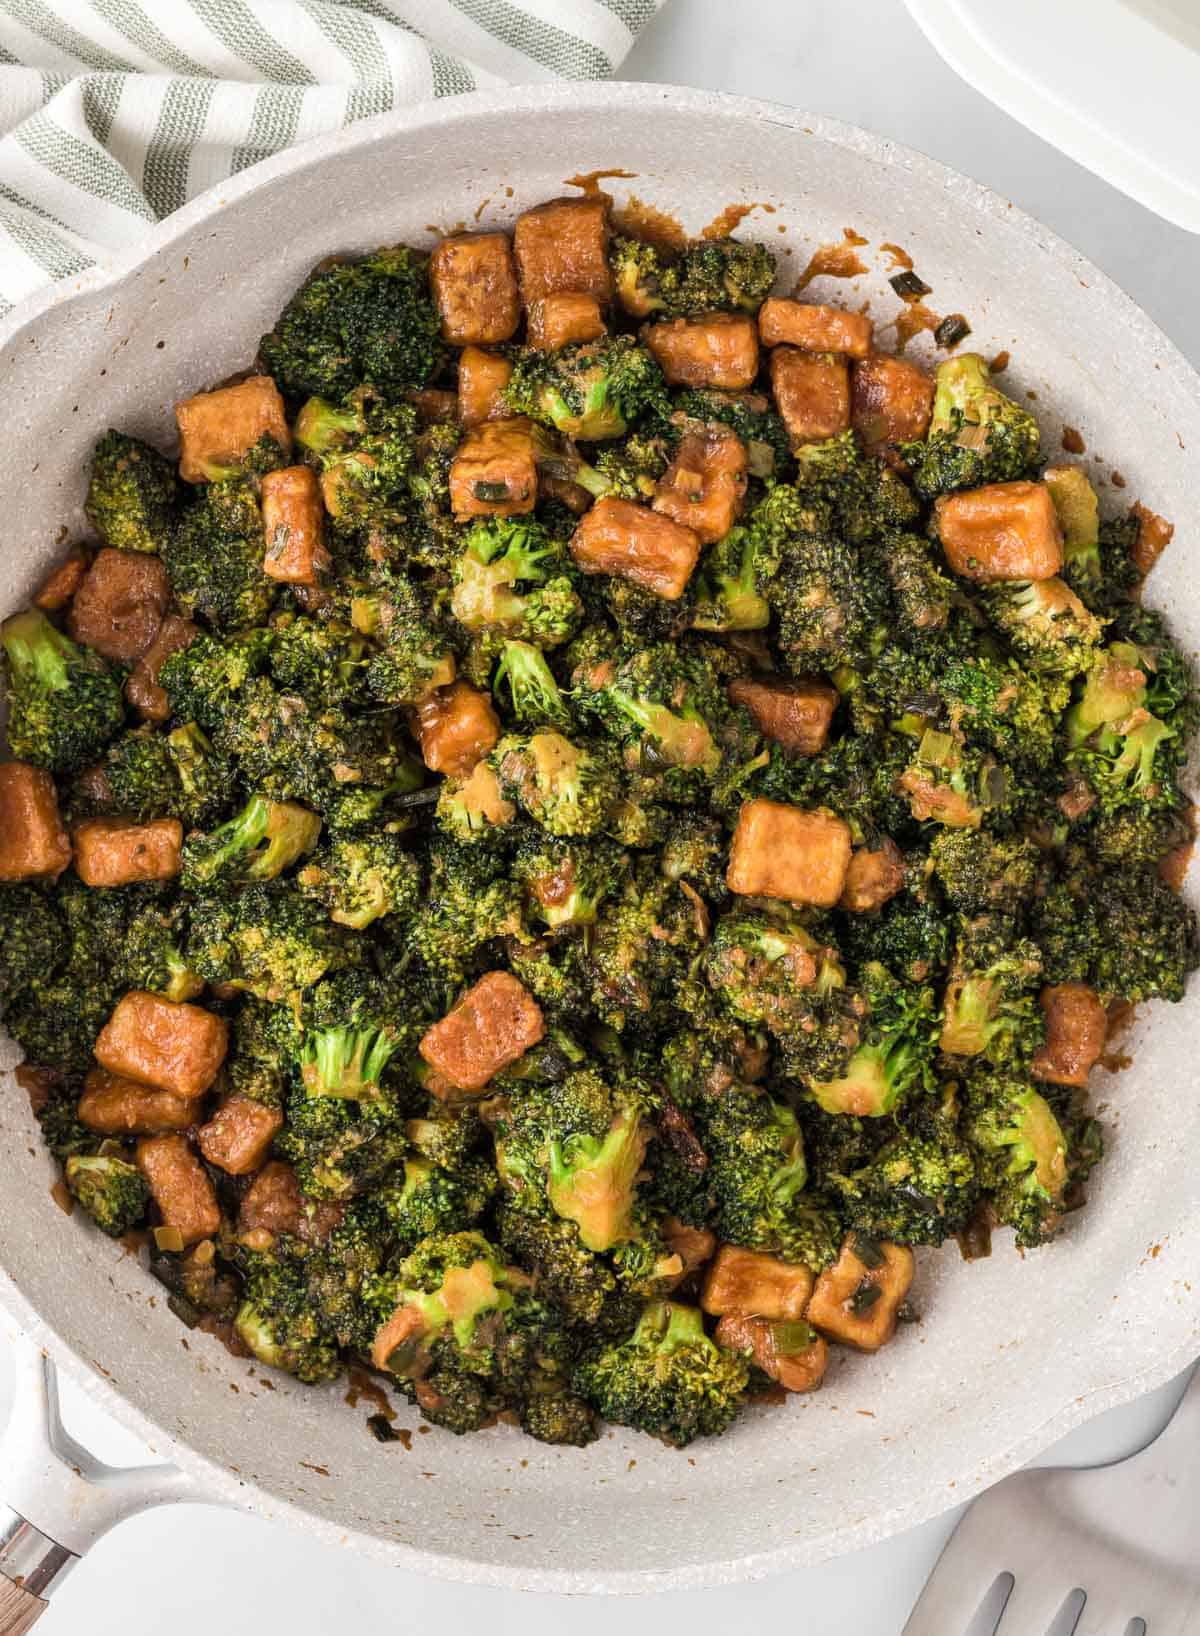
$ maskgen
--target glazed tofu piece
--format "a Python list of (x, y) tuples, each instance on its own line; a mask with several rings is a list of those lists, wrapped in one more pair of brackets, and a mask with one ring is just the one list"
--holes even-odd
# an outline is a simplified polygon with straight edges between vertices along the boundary
[(666, 1216), (661, 1223), (662, 1235), (669, 1251), (680, 1259), (684, 1276), (696, 1271), (711, 1259), (717, 1247), (716, 1235), (709, 1229), (693, 1227), (672, 1216)]
[(240, 1176), (253, 1173), (263, 1165), (274, 1137), (283, 1126), (283, 1116), (280, 1110), (249, 1098), (233, 1096), (222, 1103), (208, 1122), (198, 1129), (196, 1138), (202, 1154), (208, 1162), (232, 1175)]
[(730, 1313), (741, 1313), (773, 1320), (800, 1320), (803, 1316), (814, 1287), (814, 1275), (807, 1266), (789, 1263), (769, 1254), (726, 1244), (721, 1246), (709, 1271), (701, 1300), (702, 1310), (718, 1317)]
[(118, 550), (106, 547), (98, 553), (74, 595), (66, 624), (73, 639), (91, 648), (110, 661), (127, 666), (139, 658), (151, 644), (163, 620), (172, 595), (167, 569), (160, 559), (144, 552)]
[(783, 297), (768, 297), (759, 309), (758, 322), (760, 338), (764, 346), (790, 345), (813, 353), (837, 353), (856, 359), (866, 358), (872, 349), (873, 323), (865, 314), (849, 312), (832, 306), (806, 303)]
[(847, 430), (850, 424), (850, 380), (848, 366), (844, 359), (830, 353), (809, 353), (790, 346), (779, 346), (770, 353), (770, 376), (778, 410), (784, 421), (792, 444), (799, 445), (825, 441)]
[(90, 560), (88, 553), (82, 545), (74, 545), (67, 556), (45, 579), (33, 599), (34, 606), (45, 612), (59, 611), (70, 602), (87, 572)]
[(189, 482), (205, 482), (225, 469), (236, 467), (247, 452), (264, 436), (272, 437), (284, 455), (291, 454), (292, 442), (282, 398), (271, 377), (259, 374), (234, 385), (195, 395), (177, 404), (175, 411), (180, 441), (180, 477)]
[(323, 541), (323, 506), (320, 485), (315, 471), (308, 466), (298, 465), (267, 472), (262, 478), (260, 500), (265, 542), (264, 573), (277, 582), (315, 587), (332, 563)]
[(169, 698), (157, 679), (164, 662), (171, 654), (189, 646), (199, 633), (199, 627), (184, 616), (169, 613), (163, 620), (151, 643), (133, 665), (125, 686), (125, 698), (144, 720), (159, 723), (167, 721), (170, 715)]
[(542, 1039), (545, 1031), (541, 1009), (521, 983), (508, 972), (493, 971), (481, 978), (441, 1020), (430, 1028), (418, 1046), (422, 1057), (448, 1084), (464, 1092), (481, 1092), (497, 1072), (517, 1060)]
[(276, 1235), (290, 1234), (311, 1242), (324, 1239), (340, 1221), (343, 1211), (342, 1204), (329, 1201), (313, 1204), (305, 1202), (292, 1166), (280, 1160), (270, 1160), (255, 1175), (241, 1201), (237, 1223), (239, 1235), (251, 1248), (267, 1249)]
[(73, 835), (76, 870), (84, 884), (93, 887), (119, 887), (140, 882), (168, 880), (179, 874), (183, 831), (181, 821), (171, 818), (156, 819), (142, 824), (123, 818), (97, 818), (83, 821), (75, 827)]
[(228, 1041), (228, 1026), (223, 1019), (197, 1005), (171, 1001), (146, 991), (134, 990), (123, 995), (94, 1045), (97, 1062), (112, 1073), (167, 1090), (186, 1098), (197, 1098), (211, 1087), (224, 1059)]
[(693, 529), (649, 508), (623, 499), (604, 497), (587, 511), (573, 533), (569, 546), (577, 566), (586, 574), (602, 573), (620, 576), (670, 602), (682, 596), (699, 557), (700, 539)]
[(613, 294), (607, 256), (609, 230), (607, 201), (597, 197), (553, 199), (522, 214), (515, 224), (513, 245), (519, 276), (521, 295), (527, 309), (543, 297), (563, 292), (575, 292), (590, 295), (605, 306)]
[(412, 712), (415, 732), (424, 762), (430, 770), (457, 777), (466, 776), (500, 739), (500, 723), (488, 695), (460, 679), (447, 686), (436, 689), (417, 705)]
[(758, 333), (753, 318), (745, 314), (714, 313), (695, 318), (679, 318), (644, 326), (641, 339), (656, 358), (669, 384), (696, 388), (707, 387), (729, 390), (744, 390), (753, 384), (759, 365)]
[(868, 912), (878, 909), (902, 889), (905, 879), (904, 859), (899, 849), (891, 839), (885, 835), (875, 847), (859, 847), (852, 854), (839, 904), (842, 909), (852, 912)]
[(836, 689), (824, 682), (769, 676), (760, 678), (737, 678), (727, 686), (730, 701), (747, 710), (763, 734), (794, 754), (815, 755), (824, 747), (839, 699)]
[(221, 1225), (220, 1212), (212, 1182), (184, 1136), (180, 1134), (163, 1134), (141, 1139), (136, 1150), (136, 1162), (162, 1215), (164, 1225), (177, 1231), (185, 1247), (216, 1235)]
[(652, 509), (693, 531), (704, 545), (724, 538), (734, 524), (741, 509), (747, 486), (747, 450), (739, 437), (727, 427), (715, 423), (699, 431), (685, 432), (667, 469), (657, 485)]
[(730, 890), (736, 894), (776, 898), (795, 903), (827, 908), (835, 906), (843, 890), (851, 853), (850, 829), (841, 819), (824, 810), (808, 810), (760, 798), (743, 803), (731, 845), (726, 881)]
[(196, 1117), (195, 1100), (96, 1068), (87, 1074), (77, 1110), (80, 1121), (91, 1130), (107, 1135), (151, 1135), (188, 1129)]
[(1039, 997), (1045, 1017), (1046, 1041), (1033, 1058), (1030, 1070), (1034, 1077), (1056, 1084), (1075, 1087), (1086, 1086), (1090, 1071), (1103, 1052), (1107, 1037), (1108, 1015), (1094, 990), (1084, 983), (1070, 982), (1043, 987)]
[(828, 1364), (828, 1349), (825, 1340), (804, 1321), (776, 1322), (760, 1317), (731, 1313), (719, 1319), (714, 1335), (718, 1345), (728, 1350), (744, 1354), (766, 1375), (786, 1391), (798, 1393), (816, 1390), (820, 1386)]
[(915, 1266), (911, 1249), (889, 1243), (863, 1240), (853, 1233), (846, 1238), (836, 1263), (818, 1276), (807, 1312), (808, 1322), (832, 1340), (872, 1353), (893, 1338), (899, 1309), (911, 1285)]
[(871, 452), (878, 452), (898, 442), (923, 439), (927, 432), (932, 410), (934, 387), (933, 378), (909, 360), (875, 352), (854, 364), (851, 382), (851, 423)]
[(71, 862), (71, 844), (59, 813), (55, 783), (49, 772), (20, 761), (0, 762), (0, 881), (15, 881), (58, 876)]
[(472, 346), (463, 348), (458, 361), (458, 415), (464, 427), (475, 427), (486, 421), (505, 417), (509, 414), (503, 395), (512, 373), (512, 365), (503, 355)]
[(1014, 480), (940, 497), (935, 505), (935, 523), (948, 564), (955, 573), (979, 582), (1045, 580), (1057, 575), (1063, 565), (1063, 540), (1051, 493), (1043, 483)]
[(477, 517), (518, 515), (533, 511), (537, 496), (537, 474), (530, 423), (522, 417), (489, 420), (467, 431), (452, 461), (449, 478), (451, 504), (455, 517), (461, 521)]
[(520, 322), (520, 303), (513, 255), (508, 236), (499, 232), (457, 234), (441, 239), (431, 254), (430, 277), (434, 302), (440, 314), (443, 337), (454, 346), (495, 344), (511, 339)]
[(527, 317), (527, 341), (529, 346), (544, 350), (553, 350), (574, 342), (593, 341), (608, 332), (599, 302), (594, 295), (571, 291), (563, 291), (537, 299), (529, 305)]
[(1137, 520), (1138, 529), (1132, 553), (1135, 565), (1143, 577), (1149, 573), (1174, 535), (1174, 525), (1139, 502), (1132, 507), (1132, 511)]

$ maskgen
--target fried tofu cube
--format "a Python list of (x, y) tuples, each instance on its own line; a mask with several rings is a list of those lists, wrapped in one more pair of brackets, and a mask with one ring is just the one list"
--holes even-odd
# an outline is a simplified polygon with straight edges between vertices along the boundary
[(713, 1334), (718, 1344), (730, 1351), (743, 1353), (766, 1375), (786, 1391), (800, 1393), (816, 1390), (820, 1385), (828, 1365), (828, 1349), (825, 1340), (805, 1322), (774, 1322), (765, 1318), (731, 1312), (720, 1319)]
[(911, 1249), (889, 1243), (863, 1240), (852, 1233), (846, 1239), (836, 1262), (819, 1275), (807, 1311), (807, 1322), (833, 1340), (865, 1352), (874, 1352), (890, 1340), (895, 1332), (897, 1313), (911, 1285), (915, 1265)]
[(90, 562), (90, 555), (82, 545), (74, 545), (70, 550), (66, 558), (46, 577), (33, 599), (34, 606), (46, 612), (59, 611), (70, 602), (86, 573)]
[(804, 303), (794, 299), (771, 296), (764, 301), (758, 313), (759, 337), (765, 346), (790, 345), (814, 353), (837, 353), (856, 359), (865, 358), (871, 350), (873, 326), (866, 314), (849, 312), (829, 305)]
[(668, 383), (687, 387), (742, 390), (751, 386), (758, 372), (759, 360), (758, 336), (754, 320), (747, 314), (714, 313), (695, 318), (679, 318), (644, 326), (641, 338), (658, 362)]
[(794, 806), (759, 798), (743, 803), (731, 845), (726, 881), (730, 890), (736, 894), (777, 898), (794, 903), (827, 908), (835, 906), (843, 889), (851, 853), (851, 836), (848, 824), (825, 810), (804, 810)]
[(276, 1235), (287, 1234), (312, 1242), (323, 1240), (342, 1219), (343, 1207), (340, 1202), (328, 1201), (312, 1205), (304, 1200), (293, 1167), (280, 1160), (270, 1160), (255, 1175), (241, 1201), (237, 1223), (240, 1238), (251, 1248), (268, 1249)]
[(0, 762), (0, 881), (18, 881), (49, 876), (56, 878), (71, 862), (71, 844), (59, 813), (55, 784), (49, 772), (20, 761)]
[(1046, 1041), (1034, 1056), (1030, 1071), (1034, 1077), (1056, 1084), (1075, 1087), (1086, 1086), (1091, 1069), (1103, 1052), (1107, 1038), (1108, 1016), (1095, 991), (1084, 983), (1070, 982), (1043, 987), (1040, 1001), (1045, 1017)]
[(156, 819), (142, 824), (123, 818), (98, 818), (81, 821), (74, 829), (73, 836), (76, 869), (84, 884), (93, 887), (118, 887), (140, 882), (169, 880), (180, 873), (183, 832), (181, 821), (171, 818)]
[(110, 1072), (173, 1092), (184, 1098), (197, 1098), (211, 1087), (224, 1059), (229, 1041), (226, 1021), (198, 1005), (171, 1001), (146, 991), (134, 990), (123, 995), (94, 1045), (96, 1061)]
[(451, 505), (456, 519), (467, 520), (476, 517), (519, 515), (533, 511), (537, 497), (537, 470), (529, 421), (518, 417), (486, 421), (467, 431), (454, 456), (449, 475)]
[(512, 363), (501, 354), (472, 346), (463, 348), (458, 360), (458, 415), (464, 427), (473, 427), (489, 420), (508, 417), (508, 410), (503, 395), (512, 373)]
[(208, 1122), (200, 1127), (195, 1136), (205, 1160), (230, 1174), (239, 1176), (253, 1173), (261, 1167), (274, 1138), (284, 1124), (281, 1110), (249, 1098), (232, 1096), (221, 1104)]
[(483, 976), (442, 1019), (428, 1030), (418, 1046), (422, 1057), (435, 1072), (460, 1091), (481, 1092), (498, 1072), (517, 1060), (542, 1039), (545, 1031), (542, 1011), (524, 986), (508, 972), (494, 971)]
[(195, 395), (177, 404), (175, 411), (180, 440), (180, 476), (188, 482), (203, 482), (238, 464), (248, 451), (265, 436), (272, 437), (284, 455), (291, 454), (292, 442), (282, 397), (271, 377), (256, 374), (235, 385)]
[(263, 565), (265, 575), (278, 582), (315, 587), (331, 564), (331, 557), (323, 542), (323, 503), (317, 474), (310, 466), (298, 465), (274, 470), (263, 475), (261, 486), (261, 510), (266, 548)]
[(955, 573), (979, 582), (1045, 580), (1058, 574), (1063, 565), (1063, 540), (1050, 490), (1042, 482), (1016, 481), (993, 484), (940, 497), (935, 505), (935, 523), (948, 564)]
[(95, 1067), (87, 1075), (77, 1109), (79, 1120), (90, 1129), (106, 1135), (151, 1135), (187, 1129), (195, 1120), (196, 1101)]
[(221, 1225), (220, 1212), (212, 1182), (184, 1136), (180, 1134), (163, 1134), (142, 1139), (137, 1145), (136, 1161), (163, 1218), (164, 1225), (177, 1231), (185, 1247), (216, 1235)]
[(507, 235), (501, 232), (460, 233), (440, 239), (430, 258), (430, 278), (433, 298), (441, 319), (442, 335), (454, 346), (494, 344), (510, 340), (520, 322), (520, 301), (512, 250)]
[(519, 275), (521, 295), (527, 309), (544, 297), (562, 292), (576, 292), (591, 295), (604, 306), (611, 300), (612, 288), (607, 254), (609, 230), (607, 201), (598, 197), (553, 199), (522, 214), (515, 223), (513, 245)]
[(437, 688), (416, 705), (412, 713), (414, 728), (424, 762), (430, 770), (454, 777), (469, 774), (480, 760), (495, 746), (500, 736), (499, 720), (488, 696), (461, 679), (447, 686)]
[(620, 576), (670, 602), (682, 596), (699, 557), (700, 539), (694, 530), (644, 506), (622, 499), (606, 496), (587, 511), (573, 533), (569, 546), (577, 566), (586, 574), (607, 574)]
[(789, 1263), (766, 1253), (726, 1244), (720, 1248), (707, 1276), (701, 1300), (702, 1309), (711, 1315), (722, 1316), (728, 1313), (741, 1313), (773, 1320), (797, 1320), (802, 1319), (814, 1286), (814, 1274), (807, 1266)]
[(717, 1248), (716, 1235), (709, 1229), (695, 1227), (684, 1223), (674, 1216), (666, 1216), (660, 1221), (662, 1236), (671, 1254), (679, 1257), (684, 1277), (695, 1271), (711, 1259)]
[(824, 747), (839, 699), (836, 689), (824, 682), (769, 676), (736, 678), (727, 689), (731, 702), (746, 709), (762, 733), (791, 753), (814, 756)]
[(138, 659), (151, 644), (164, 618), (172, 593), (166, 567), (160, 559), (144, 552), (105, 548), (98, 553), (75, 593), (67, 619), (68, 630), (73, 639), (95, 650), (108, 660), (126, 666)]
[(809, 353), (790, 346), (778, 346), (770, 353), (770, 375), (776, 403), (793, 446), (821, 442), (848, 430), (850, 423), (850, 385), (848, 365), (844, 359), (829, 353)]
[(570, 291), (563, 291), (537, 299), (529, 305), (527, 317), (527, 345), (542, 350), (554, 350), (574, 342), (592, 341), (608, 333), (599, 302), (593, 295)]
[(851, 422), (869, 451), (876, 452), (903, 441), (924, 439), (932, 412), (934, 389), (933, 378), (909, 360), (875, 352), (854, 364), (851, 381)]
[(853, 912), (868, 912), (878, 909), (902, 889), (905, 879), (904, 859), (898, 847), (889, 837), (883, 836), (875, 847), (860, 846), (852, 854), (839, 904), (840, 908)]
[(158, 679), (162, 665), (171, 654), (189, 646), (199, 633), (199, 627), (184, 616), (169, 613), (163, 620), (153, 640), (132, 667), (125, 688), (125, 697), (144, 720), (160, 723), (167, 721), (170, 715), (169, 699)]
[(713, 543), (726, 536), (741, 510), (747, 487), (747, 449), (739, 437), (727, 427), (714, 423), (699, 431), (685, 432), (670, 464), (657, 485), (652, 509), (693, 530), (703, 545)]

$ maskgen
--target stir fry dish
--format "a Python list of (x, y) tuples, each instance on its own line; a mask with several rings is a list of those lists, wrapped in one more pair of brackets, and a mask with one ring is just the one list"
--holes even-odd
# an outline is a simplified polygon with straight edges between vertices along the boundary
[(1078, 1205), (1103, 1143), (1087, 1090), (1115, 1012), (1152, 999), (1179, 1001), (1198, 958), (1196, 924), (1179, 891), (1192, 831), (1182, 774), (1198, 716), (1187, 659), (1139, 592), (1172, 529), (1145, 507), (1105, 517), (1082, 466), (1046, 460), (1036, 421), (974, 354), (950, 352), (933, 372), (876, 348), (867, 316), (774, 293), (776, 262), (760, 243), (709, 239), (675, 254), (613, 232), (604, 199), (546, 202), (498, 230), (323, 262), (288, 301), (250, 371), (178, 404), (178, 457), (110, 429), (93, 450), (82, 539), (3, 630), (9, 759), (0, 766), (0, 1007), (65, 1187), (102, 1233), (143, 1242), (178, 1319), (222, 1332), (231, 1348), (314, 1386), (367, 1367), (452, 1433), (513, 1421), (545, 1442), (584, 1446), (611, 1422), (678, 1444), (726, 1431), (746, 1404), (819, 1387), (831, 1345), (875, 1352), (909, 1317), (915, 1248), (953, 1241), (973, 1257), (1004, 1227), (1022, 1251), (1044, 1244)]

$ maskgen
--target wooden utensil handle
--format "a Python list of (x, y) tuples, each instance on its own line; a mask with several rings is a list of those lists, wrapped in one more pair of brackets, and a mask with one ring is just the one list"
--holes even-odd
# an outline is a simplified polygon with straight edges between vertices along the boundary
[(0, 1578), (0, 1636), (22, 1636), (30, 1630), (49, 1605), (46, 1601), (7, 1579)]

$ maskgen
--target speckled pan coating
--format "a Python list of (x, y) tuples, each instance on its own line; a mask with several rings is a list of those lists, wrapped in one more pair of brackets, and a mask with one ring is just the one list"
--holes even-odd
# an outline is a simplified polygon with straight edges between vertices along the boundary
[[(1136, 1066), (1096, 1086), (1111, 1108), (1112, 1150), (1087, 1211), (1054, 1247), (1020, 1262), (1007, 1246), (968, 1269), (954, 1253), (922, 1259), (915, 1295), (924, 1317), (876, 1359), (840, 1356), (824, 1391), (781, 1410), (753, 1410), (734, 1434), (680, 1454), (617, 1432), (584, 1452), (545, 1450), (508, 1427), (462, 1441), (436, 1431), (381, 1448), (364, 1429), (369, 1407), (262, 1376), (205, 1336), (184, 1334), (137, 1260), (56, 1209), (24, 1095), (10, 1078), (0, 1094), (0, 1142), (8, 1158), (0, 1233), (3, 1302), (110, 1411), (195, 1475), (206, 1495), (289, 1520), (395, 1563), (459, 1579), (541, 1590), (628, 1592), (736, 1581), (816, 1560), (912, 1525), (994, 1481), (1087, 1417), (1165, 1380), (1200, 1349), (1200, 1214), (1193, 1171), (1179, 1151), (1200, 1148), (1200, 1103), (1195, 1092), (1200, 987), (1184, 1006), (1152, 1010), (1127, 1042)], [(1013, 354), (1007, 385), (1037, 394), (1052, 449), (1064, 421), (1084, 433), (1094, 475), (1121, 469), (1128, 489), (1183, 525), (1153, 585), (1192, 647), (1200, 644), (1194, 544), (1200, 389), (1186, 362), (1123, 294), (1060, 240), (991, 193), (921, 156), (864, 132), (780, 107), (659, 86), (539, 87), (455, 100), (382, 118), (278, 157), (185, 207), (133, 258), (37, 298), (0, 331), (7, 434), (0, 447), (0, 610), (18, 605), (64, 537), (81, 527), (82, 470), (91, 438), (109, 423), (169, 440), (173, 401), (245, 364), (280, 301), (317, 257), (474, 221), (502, 227), (577, 172), (621, 166), (638, 180), (611, 184), (673, 210), (694, 230), (732, 201), (770, 201), (748, 226), (792, 253), (784, 274), (846, 226), (909, 250), (939, 312), (966, 312), (980, 350)], [(814, 291), (893, 315), (885, 260), (868, 249), (869, 276)]]

